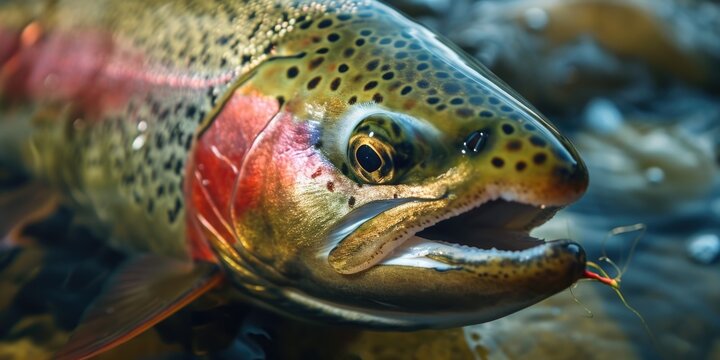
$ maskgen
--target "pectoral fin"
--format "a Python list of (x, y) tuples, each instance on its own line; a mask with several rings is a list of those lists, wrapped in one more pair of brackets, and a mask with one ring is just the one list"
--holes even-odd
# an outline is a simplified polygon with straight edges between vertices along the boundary
[(57, 360), (76, 359), (85, 359), (99, 354), (131, 339), (179, 310), (201, 295), (219, 284), (222, 280), (222, 274), (216, 265), (208, 263), (193, 263), (154, 256), (146, 256), (133, 260), (121, 269), (86, 312), (67, 344), (56, 355)]

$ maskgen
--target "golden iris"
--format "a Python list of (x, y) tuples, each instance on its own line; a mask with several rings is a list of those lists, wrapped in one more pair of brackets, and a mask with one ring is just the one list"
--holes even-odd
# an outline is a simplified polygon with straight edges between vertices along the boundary
[(383, 184), (391, 182), (394, 178), (395, 174), (395, 168), (393, 162), (394, 148), (374, 132), (360, 133), (351, 137), (349, 147), (349, 156), (351, 164), (355, 172), (360, 179), (368, 183), (375, 184)]

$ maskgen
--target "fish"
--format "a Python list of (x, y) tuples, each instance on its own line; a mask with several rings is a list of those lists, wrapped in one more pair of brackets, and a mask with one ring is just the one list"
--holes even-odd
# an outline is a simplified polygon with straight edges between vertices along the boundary
[[(377, 1), (106, 0), (93, 2), (75, 0), (3, 1), (0, 15), (0, 168), (21, 173), (39, 188), (51, 189), (113, 247), (131, 257), (104, 287), (57, 358), (88, 358), (129, 340), (213, 289), (227, 288), (232, 297), (287, 316), (312, 321), (389, 330), (447, 328), (494, 320), (533, 304), (569, 287), (584, 275), (587, 260), (581, 245), (566, 239), (546, 241), (529, 236), (530, 231), (582, 196), (588, 185), (588, 171), (573, 145), (536, 109), (478, 62), (439, 36)], [(0, 201), (0, 214), (12, 214), (13, 224), (0, 220), (1, 237), (12, 239), (14, 224), (43, 208), (37, 198), (37, 206), (17, 207), (18, 201)]]

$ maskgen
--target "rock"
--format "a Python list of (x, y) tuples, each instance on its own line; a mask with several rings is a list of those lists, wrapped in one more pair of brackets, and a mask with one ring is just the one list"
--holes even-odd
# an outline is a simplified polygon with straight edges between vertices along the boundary
[(691, 238), (687, 247), (688, 254), (692, 260), (698, 263), (707, 265), (716, 262), (720, 257), (720, 238), (717, 234), (705, 233), (706, 234), (701, 234)]

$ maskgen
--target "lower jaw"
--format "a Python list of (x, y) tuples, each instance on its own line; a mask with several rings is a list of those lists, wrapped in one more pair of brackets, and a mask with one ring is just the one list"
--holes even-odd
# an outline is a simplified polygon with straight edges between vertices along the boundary
[(458, 269), (465, 265), (476, 265), (494, 261), (510, 260), (519, 261), (527, 261), (542, 257), (554, 243), (530, 238), (526, 235), (516, 234), (515, 236), (522, 237), (523, 245), (518, 244), (516, 249), (499, 249), (492, 247), (487, 249), (446, 242), (429, 240), (416, 236), (410, 238), (380, 263), (380, 265), (399, 266), (406, 266), (435, 269), (440, 271)]

